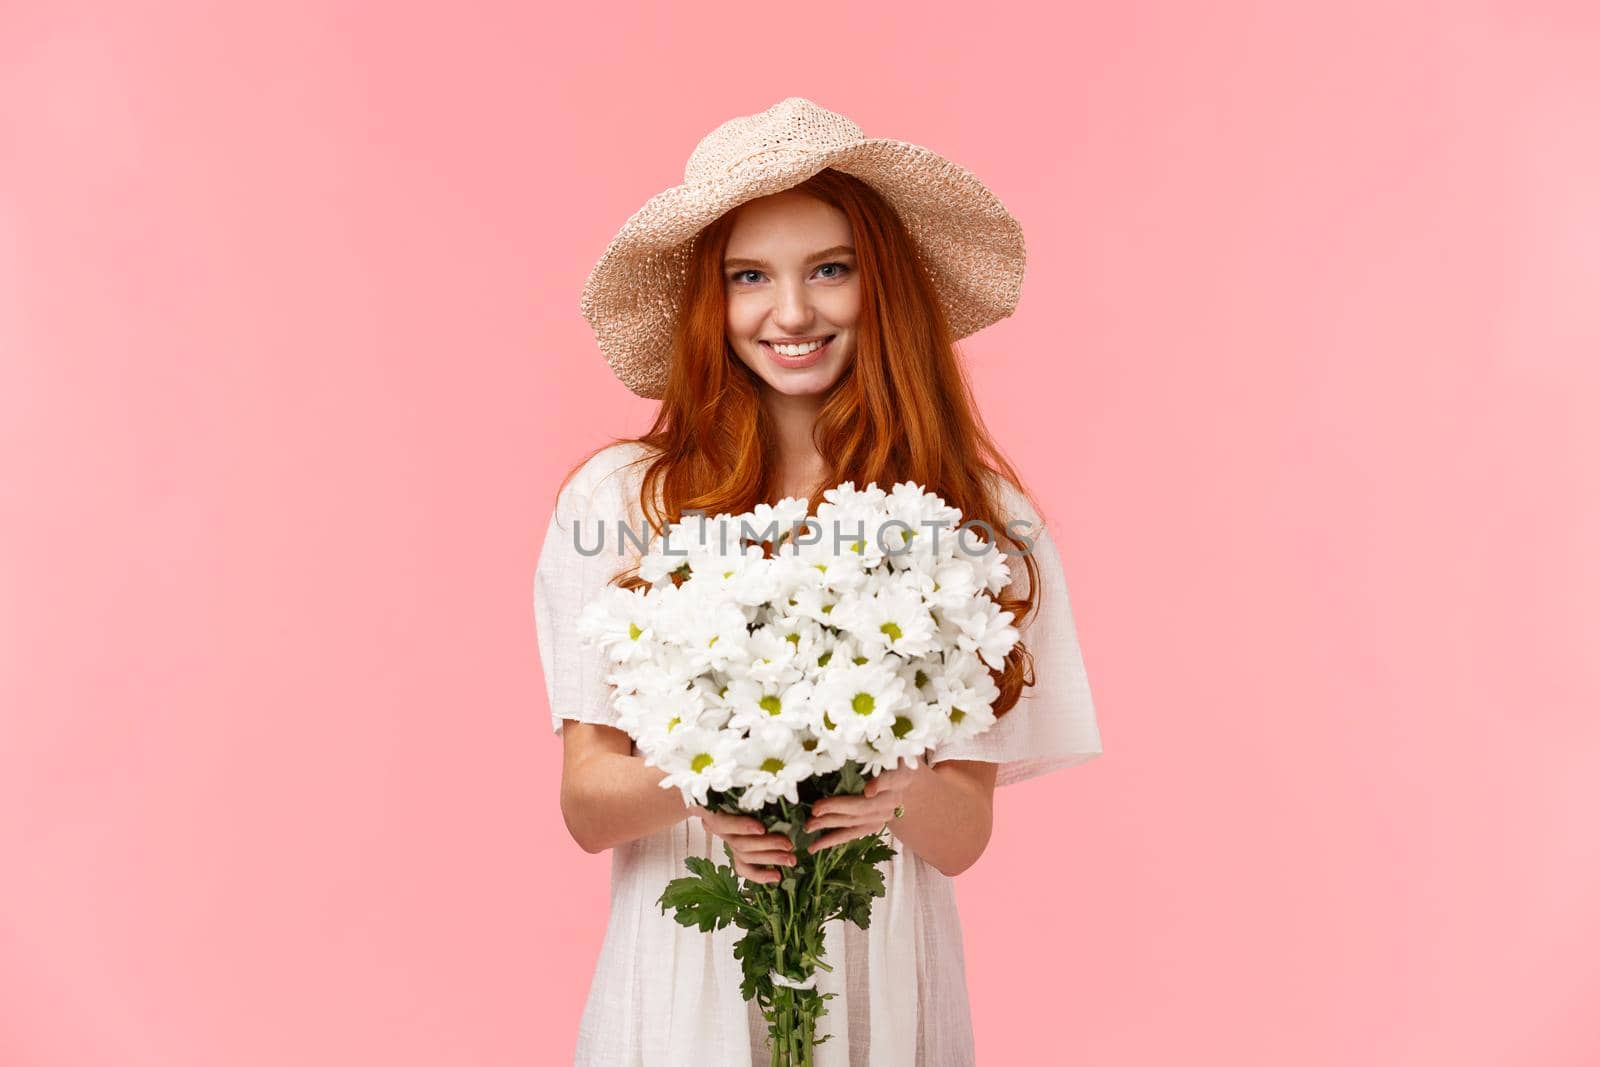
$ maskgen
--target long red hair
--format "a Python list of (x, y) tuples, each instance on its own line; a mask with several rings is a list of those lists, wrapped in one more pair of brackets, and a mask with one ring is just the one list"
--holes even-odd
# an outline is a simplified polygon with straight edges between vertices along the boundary
[[(1010, 585), (997, 600), (1019, 626), (1036, 607), (1039, 566), (1005, 530), (1005, 523), (1020, 516), (1005, 514), (993, 478), (1001, 475), (1024, 493), (1021, 480), (983, 425), (941, 306), (908, 233), (895, 211), (867, 182), (827, 168), (793, 188), (840, 210), (847, 216), (857, 254), (861, 300), (854, 357), (825, 398), (812, 435), (828, 470), (818, 489), (848, 481), (887, 489), (899, 481), (914, 481), (960, 511), (965, 521), (981, 520), (1016, 549), (1001, 545), (1014, 569), (1020, 562), (1028, 573), (1026, 596)], [(621, 442), (646, 445), (640, 505), (655, 536), (689, 510), (737, 514), (777, 499), (775, 435), (760, 395), (761, 380), (730, 351), (725, 334), (726, 312), (722, 262), (736, 214), (732, 210), (701, 230), (692, 244), (683, 308), (673, 339), (667, 385), (651, 428), (636, 438), (617, 438), (583, 456), (562, 484), (598, 452)], [(1024, 686), (1033, 684), (1031, 652), (1018, 641), (1001, 670), (991, 672), (1001, 693), (993, 708), (998, 717), (1015, 705)], [(611, 580), (626, 589), (642, 585), (635, 563)], [(821, 494), (810, 496), (813, 514)]]

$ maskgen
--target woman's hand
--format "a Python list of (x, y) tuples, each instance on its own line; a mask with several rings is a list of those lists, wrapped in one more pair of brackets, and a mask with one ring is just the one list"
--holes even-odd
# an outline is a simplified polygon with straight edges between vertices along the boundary
[(790, 839), (781, 833), (767, 831), (756, 817), (712, 812), (700, 805), (689, 805), (690, 814), (698, 815), (709, 831), (725, 841), (733, 854), (733, 866), (736, 873), (752, 881), (775, 884), (782, 876), (775, 866), (794, 866), (797, 862)]
[(906, 794), (912, 783), (927, 765), (923, 764), (917, 768), (900, 767), (882, 772), (867, 782), (863, 795), (842, 795), (822, 798), (812, 804), (812, 815), (804, 825), (805, 831), (829, 830), (810, 844), (809, 850), (813, 852), (858, 838), (881, 832), (894, 817), (896, 807), (904, 804)]

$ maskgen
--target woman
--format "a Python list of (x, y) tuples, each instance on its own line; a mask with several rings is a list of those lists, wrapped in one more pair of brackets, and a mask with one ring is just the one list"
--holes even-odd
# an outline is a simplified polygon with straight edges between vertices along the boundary
[(690, 807), (637, 754), (609, 704), (603, 664), (575, 638), (576, 613), (609, 582), (637, 587), (637, 543), (618, 536), (617, 523), (651, 538), (689, 509), (737, 513), (793, 495), (817, 503), (825, 487), (913, 480), (1012, 539), (1013, 582), (999, 600), (1017, 616), (1023, 638), (996, 676), (998, 721), (988, 732), (876, 777), (863, 797), (828, 797), (815, 806), (816, 849), (891, 828), (897, 849), (868, 928), (830, 923), (818, 989), (835, 994), (819, 1024), (818, 1064), (954, 1066), (976, 1062), (952, 878), (975, 862), (989, 841), (994, 787), (1087, 760), (1102, 750), (1056, 547), (978, 418), (952, 343), (1013, 311), (1020, 288), (1024, 254), (1019, 226), (968, 172), (914, 144), (863, 137), (853, 122), (801, 98), (788, 98), (762, 113), (727, 121), (699, 143), (680, 186), (653, 197), (618, 234), (589, 278), (582, 306), (616, 375), (637, 394), (662, 401), (650, 431), (592, 453), (564, 482), (536, 570), (535, 615), (554, 728), (564, 741), (561, 811), (572, 836), (587, 851), (613, 850), (611, 915), (580, 1027), (576, 1063), (613, 1066), (768, 1063), (765, 1020), (741, 995), (733, 926), (709, 934), (681, 926), (655, 902), (689, 856), (732, 857), (739, 876), (769, 883), (794, 859), (787, 836), (764, 832), (758, 820)]

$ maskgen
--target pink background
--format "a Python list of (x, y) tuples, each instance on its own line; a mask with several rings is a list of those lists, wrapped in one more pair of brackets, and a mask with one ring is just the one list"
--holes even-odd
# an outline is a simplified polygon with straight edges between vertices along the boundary
[(1600, 1062), (1600, 1033), (1583, 1013), (1600, 1000), (1600, 566), (1600, 196), (1600, 17), (1585, 3), (1099, 4), (992, 19), (981, 5), (735, 6), (716, 16), (638, 5), (126, 4), (12, 0), (0, 15), (0, 1061), (10, 1067), (544, 1064), (568, 1059), (605, 917), (609, 856), (586, 856), (565, 836), (530, 607), (533, 566), (559, 474), (605, 434), (641, 430), (650, 411), (611, 378), (576, 307), (585, 273), (626, 216), (680, 175), (693, 144), (720, 121), (797, 93), (972, 167), (1025, 224), (1031, 260), (1018, 315), (966, 343), (986, 414), (1055, 519), (1108, 754), (1096, 763), (1002, 791), (990, 851), (959, 883), (981, 1062), (1131, 1065), (1576, 1065)]

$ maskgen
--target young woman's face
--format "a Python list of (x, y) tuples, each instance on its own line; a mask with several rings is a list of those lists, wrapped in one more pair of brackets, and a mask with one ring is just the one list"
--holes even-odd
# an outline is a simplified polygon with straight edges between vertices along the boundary
[(797, 396), (826, 393), (853, 357), (861, 295), (857, 264), (847, 217), (837, 208), (800, 193), (786, 190), (739, 206), (722, 265), (727, 311), (726, 335), (733, 352), (775, 392)]

